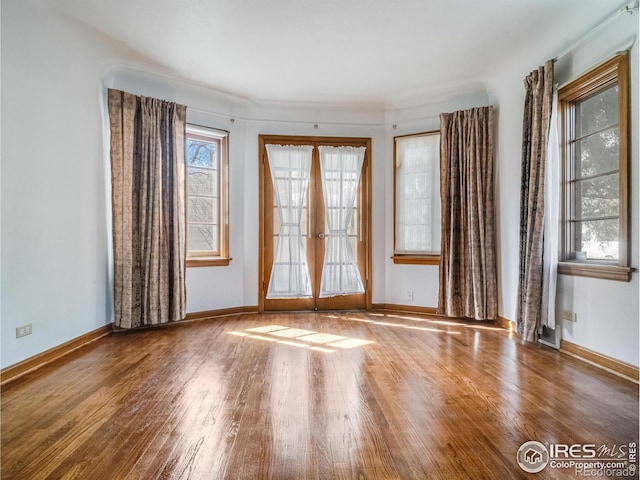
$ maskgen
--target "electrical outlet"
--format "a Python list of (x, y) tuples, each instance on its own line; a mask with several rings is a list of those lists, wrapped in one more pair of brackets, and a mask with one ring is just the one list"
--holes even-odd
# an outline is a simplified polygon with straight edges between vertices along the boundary
[(16, 338), (20, 338), (32, 334), (32, 324), (27, 324), (22, 326), (16, 327)]
[(577, 314), (574, 312), (566, 310), (561, 311), (561, 319), (565, 321), (573, 322), (577, 322)]
[(414, 300), (414, 292), (411, 290), (407, 290), (406, 297), (407, 301), (409, 302), (413, 302)]

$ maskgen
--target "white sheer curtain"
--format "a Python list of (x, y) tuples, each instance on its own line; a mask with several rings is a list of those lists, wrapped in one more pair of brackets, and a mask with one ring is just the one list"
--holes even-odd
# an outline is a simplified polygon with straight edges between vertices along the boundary
[(396, 138), (396, 253), (405, 254), (417, 254), (436, 253), (440, 251), (441, 230), (440, 183), (440, 158), (439, 154), (440, 134), (424, 134)]
[(266, 145), (280, 225), (272, 270), (266, 299), (303, 298), (312, 296), (311, 283), (306, 251), (302, 238), (301, 225), (305, 199), (309, 184), (313, 146), (284, 146), (271, 144)]
[(559, 228), (561, 163), (557, 113), (558, 106), (557, 85), (553, 92), (552, 108), (547, 148), (545, 176), (545, 199), (543, 253), (543, 277), (541, 315), (541, 324), (555, 331), (555, 311), (557, 276)]
[(352, 217), (366, 147), (339, 147), (319, 146), (320, 162), (325, 209), (325, 214), (329, 231), (325, 247), (325, 255), (319, 296), (323, 298), (335, 296), (364, 293), (364, 288), (353, 249), (349, 241), (348, 230)]

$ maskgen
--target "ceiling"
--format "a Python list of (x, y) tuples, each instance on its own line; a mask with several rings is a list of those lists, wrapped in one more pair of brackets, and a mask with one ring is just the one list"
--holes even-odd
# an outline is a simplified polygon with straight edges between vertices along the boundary
[(465, 88), (485, 77), (535, 44), (555, 55), (628, 2), (619, 0), (131, 0), (41, 0), (47, 7), (90, 27), (135, 51), (146, 59), (177, 76), (219, 91), (259, 102), (315, 102), (393, 105), (408, 98)]

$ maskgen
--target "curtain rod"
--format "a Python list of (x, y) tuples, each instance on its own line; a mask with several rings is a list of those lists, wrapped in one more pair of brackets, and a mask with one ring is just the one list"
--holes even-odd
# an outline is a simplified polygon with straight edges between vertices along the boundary
[(346, 122), (324, 121), (298, 120), (273, 119), (265, 118), (253, 118), (237, 116), (209, 111), (193, 108), (187, 106), (187, 111), (192, 111), (204, 114), (228, 119), (232, 124), (237, 120), (248, 122), (280, 123), (311, 125), (318, 129), (318, 125), (351, 126), (367, 126), (374, 127), (385, 126), (385, 123), (374, 123)]
[(583, 43), (596, 33), (606, 26), (621, 15), (625, 13), (632, 15), (639, 9), (640, 0), (636, 0), (633, 6), (627, 5), (623, 8), (617, 10), (597, 25), (552, 59), (555, 62), (572, 52), (572, 51)]
[(187, 107), (187, 111), (191, 111), (227, 119), (233, 124), (237, 120), (248, 122), (281, 123), (290, 124), (308, 125), (313, 126), (316, 130), (320, 125), (331, 126), (340, 126), (387, 127), (391, 126), (395, 130), (399, 124), (403, 124), (439, 118), (439, 114), (435, 114), (391, 122), (362, 123), (354, 122), (317, 121), (299, 120), (292, 120), (260, 118), (253, 118), (236, 116), (203, 110), (195, 108)]

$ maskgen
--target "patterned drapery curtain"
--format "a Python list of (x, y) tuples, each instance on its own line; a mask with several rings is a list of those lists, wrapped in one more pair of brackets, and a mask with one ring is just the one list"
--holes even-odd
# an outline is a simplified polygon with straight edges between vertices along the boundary
[(521, 179), (519, 263), (519, 278), (516, 325), (518, 333), (527, 341), (537, 341), (541, 322), (543, 271), (543, 263), (545, 176), (546, 155), (552, 106), (553, 90), (553, 61), (549, 60), (544, 66), (534, 71), (524, 79), (526, 93), (523, 120)]
[(497, 294), (494, 217), (493, 140), (493, 109), (489, 106), (440, 115), (441, 133), (441, 180), (442, 232), (440, 266), (440, 281), (438, 313), (453, 317), (463, 317), (481, 320), (495, 320), (497, 316)]
[(132, 328), (184, 319), (186, 304), (185, 273), (186, 239), (184, 138), (186, 107), (170, 102), (136, 95), (109, 88), (108, 102), (111, 136), (110, 144), (111, 154), (113, 226), (115, 326), (122, 328)]

